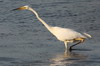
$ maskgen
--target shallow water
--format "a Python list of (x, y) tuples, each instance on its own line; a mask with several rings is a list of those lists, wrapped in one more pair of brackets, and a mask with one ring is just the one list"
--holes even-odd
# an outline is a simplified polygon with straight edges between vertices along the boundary
[[(0, 0), (0, 44), (0, 66), (99, 66), (100, 64), (100, 41), (99, 43), (100, 37), (100, 13), (100, 1), (98, 0), (48, 0), (50, 1), (44, 0)], [(31, 13), (32, 12), (26, 10), (22, 11), (13, 11), (11, 10), (27, 4), (31, 6), (33, 8), (39, 13), (41, 18), (46, 21), (50, 25), (63, 27), (75, 29), (77, 31), (82, 32), (86, 32), (92, 35), (94, 37), (91, 39), (87, 39), (86, 42), (75, 47), (74, 48), (75, 50), (66, 54), (64, 54), (64, 46), (63, 42), (58, 41), (40, 22), (36, 19), (35, 15)]]

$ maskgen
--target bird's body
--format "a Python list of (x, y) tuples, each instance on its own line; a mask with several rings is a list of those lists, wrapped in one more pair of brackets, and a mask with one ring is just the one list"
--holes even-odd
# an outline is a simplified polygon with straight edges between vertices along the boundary
[(56, 36), (57, 39), (61, 41), (72, 40), (76, 38), (84, 38), (86, 37), (81, 34), (80, 33), (68, 28), (55, 27), (52, 27), (51, 33), (55, 36)]
[(90, 37), (91, 39), (91, 36), (89, 34), (85, 33), (84, 34), (84, 35), (78, 32), (68, 28), (64, 28), (55, 26), (56, 27), (48, 25), (45, 21), (41, 19), (36, 11), (32, 8), (28, 6), (23, 6), (21, 7), (13, 10), (29, 10), (33, 12), (36, 16), (39, 21), (53, 34), (57, 39), (64, 42), (66, 50), (68, 49), (68, 43), (73, 42), (71, 43), (75, 42), (79, 42), (76, 44), (71, 46), (70, 49), (72, 49), (72, 47), (78, 44), (83, 42), (85, 38)]

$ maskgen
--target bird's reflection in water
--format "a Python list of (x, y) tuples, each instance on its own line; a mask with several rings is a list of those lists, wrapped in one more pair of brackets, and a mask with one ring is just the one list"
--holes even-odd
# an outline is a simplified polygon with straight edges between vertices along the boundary
[(79, 61), (85, 60), (87, 57), (86, 55), (74, 53), (75, 52), (66, 52), (68, 53), (61, 54), (57, 54), (56, 57), (55, 57), (50, 60), (54, 63), (50, 64), (50, 66), (68, 66), (66, 65), (70, 66), (70, 65), (78, 62)]

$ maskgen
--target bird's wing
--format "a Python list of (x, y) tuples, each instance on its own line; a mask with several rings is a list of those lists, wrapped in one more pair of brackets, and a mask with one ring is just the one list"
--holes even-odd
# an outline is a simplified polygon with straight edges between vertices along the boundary
[(74, 39), (80, 37), (85, 37), (81, 34), (80, 33), (68, 28), (55, 27), (53, 27), (52, 32), (57, 38), (57, 39), (61, 40), (61, 41)]

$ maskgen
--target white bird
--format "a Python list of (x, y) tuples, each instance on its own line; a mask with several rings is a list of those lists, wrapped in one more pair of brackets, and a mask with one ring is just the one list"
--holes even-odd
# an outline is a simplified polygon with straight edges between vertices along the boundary
[[(68, 50), (68, 43), (75, 43), (77, 44), (75, 44), (71, 46), (70, 46), (69, 50), (72, 50), (72, 47), (77, 45), (78, 44), (82, 43), (86, 38), (91, 38), (91, 35), (90, 35), (86, 33), (84, 33), (82, 34), (73, 30), (68, 28), (64, 28), (55, 26), (51, 26), (47, 24), (44, 20), (41, 19), (36, 11), (32, 8), (27, 5), (25, 6), (20, 7), (16, 9), (13, 10), (29, 10), (33, 12), (37, 18), (49, 31), (59, 40), (64, 42), (65, 46), (65, 52), (69, 51)], [(78, 43), (76, 43), (76, 42), (77, 42)]]

